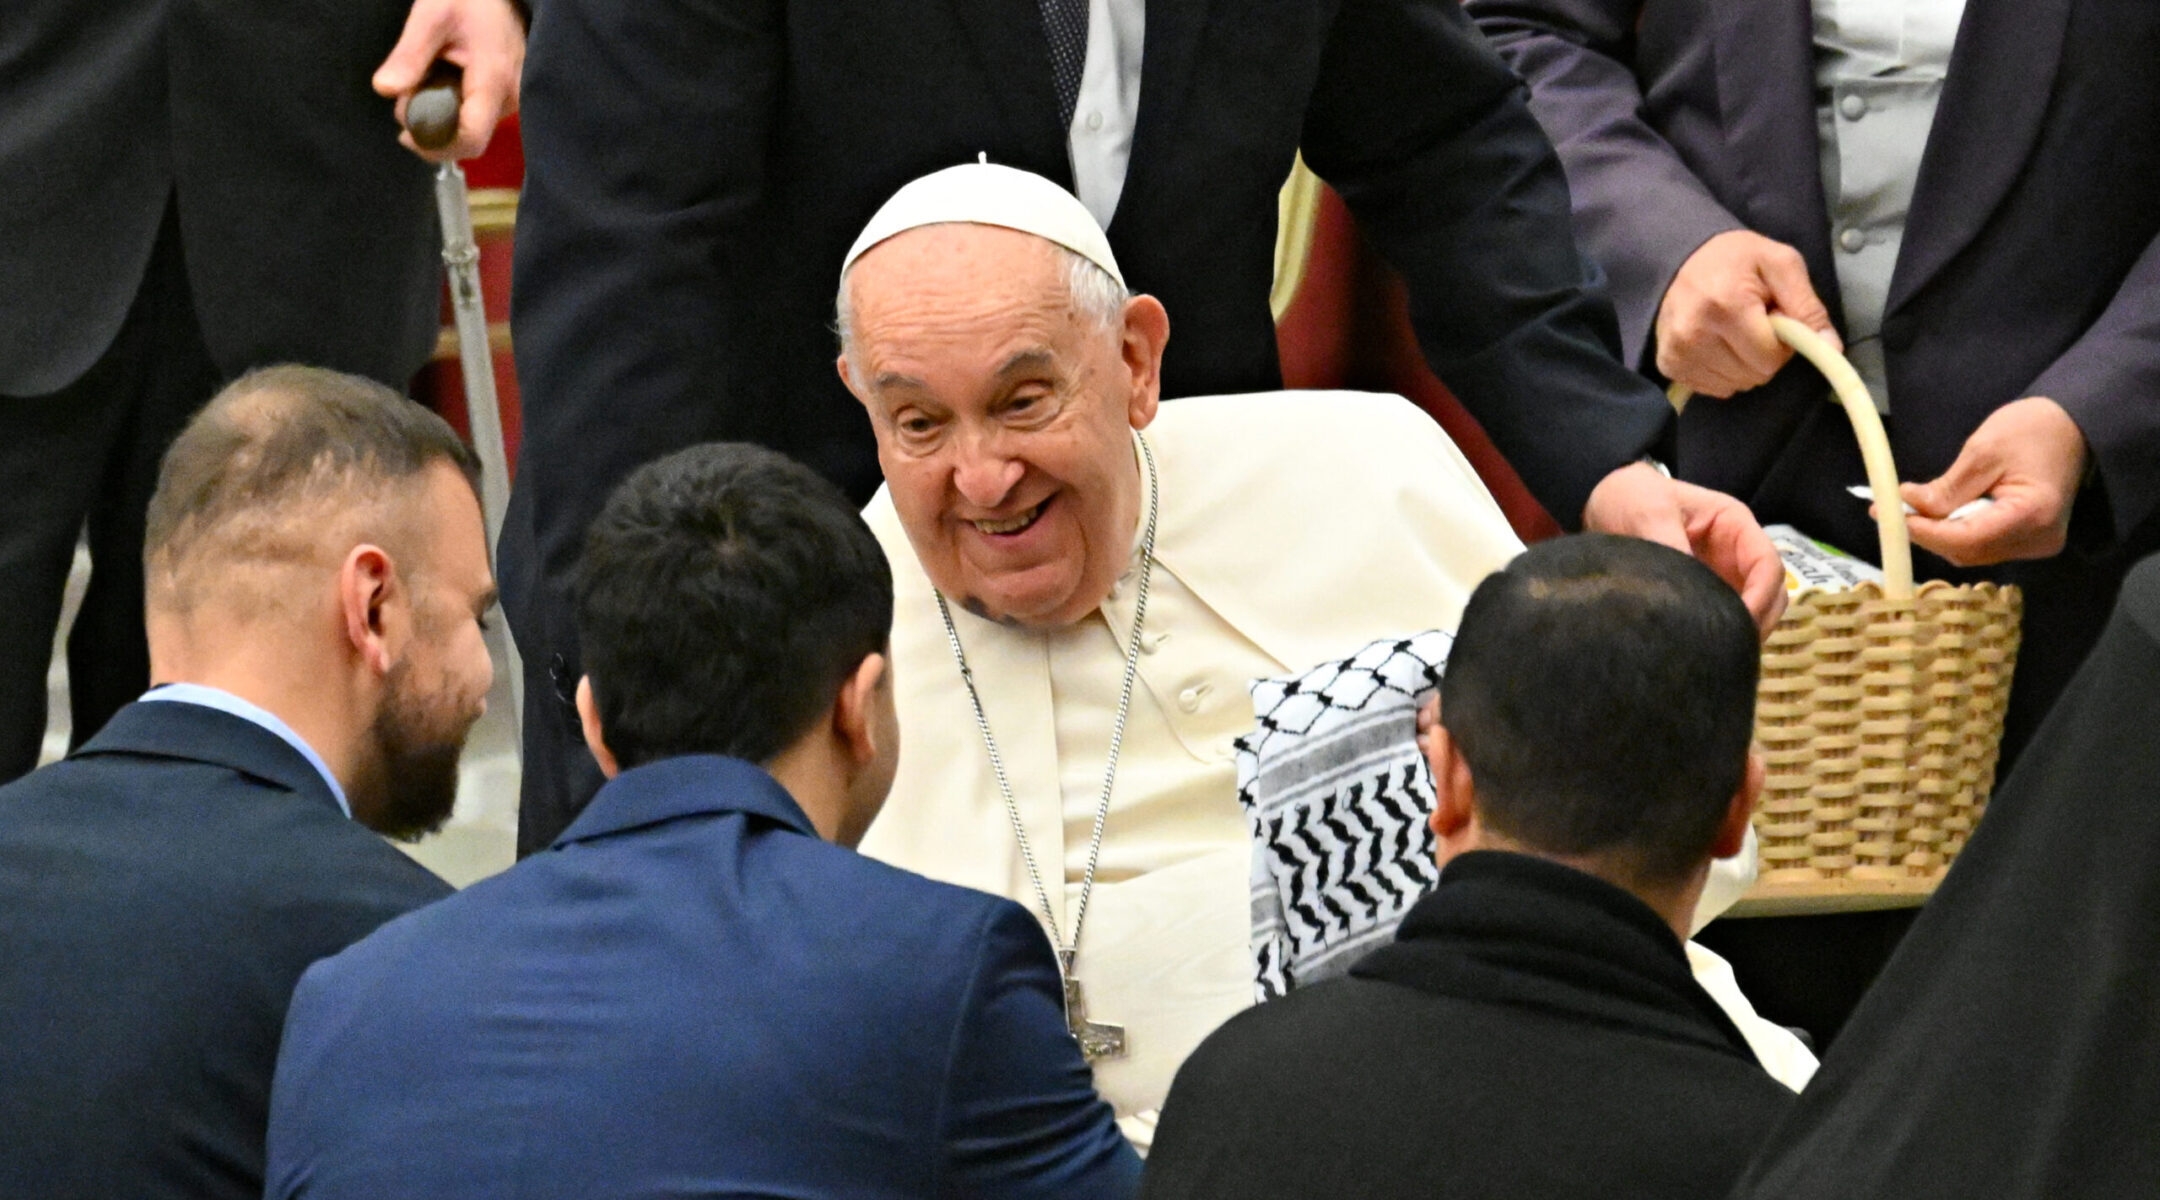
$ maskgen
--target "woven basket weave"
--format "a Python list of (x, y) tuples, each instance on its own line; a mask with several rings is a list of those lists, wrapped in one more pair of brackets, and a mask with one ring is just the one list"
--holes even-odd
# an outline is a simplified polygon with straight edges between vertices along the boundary
[[(1885, 580), (1845, 590), (1808, 589), (1795, 596), (1765, 648), (1755, 731), (1768, 763), (1768, 780), (1755, 818), (1762, 872), (1750, 899), (1923, 894), (1931, 889), (1968, 839), (1992, 789), (2008, 694), (2018, 648), (2022, 596), (2014, 586), (1933, 582), (1913, 588), (1909, 540), (1889, 448), (1873, 403), (1849, 363), (1804, 325), (1773, 315), (1778, 335), (1822, 370), (1855, 427), (1874, 494), (1893, 501), (1876, 504)], [(1675, 405), (1685, 404), (1685, 390), (1674, 388)]]

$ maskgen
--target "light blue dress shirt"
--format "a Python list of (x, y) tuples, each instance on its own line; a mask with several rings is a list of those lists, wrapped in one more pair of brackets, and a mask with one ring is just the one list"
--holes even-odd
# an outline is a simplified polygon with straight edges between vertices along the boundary
[(351, 812), (345, 792), (320, 755), (288, 725), (274, 714), (238, 696), (218, 688), (192, 683), (173, 683), (154, 688), (140, 697), (142, 701), (190, 703), (220, 711), (247, 720), (274, 734), (297, 750), (321, 775), (343, 813), (350, 819)]
[(1816, 89), (1821, 170), (1830, 219), (1834, 263), (1844, 310), (1847, 353), (1882, 412), (1891, 408), (1879, 332), (1921, 161), (1943, 87), (1965, 0), (1813, 0)]

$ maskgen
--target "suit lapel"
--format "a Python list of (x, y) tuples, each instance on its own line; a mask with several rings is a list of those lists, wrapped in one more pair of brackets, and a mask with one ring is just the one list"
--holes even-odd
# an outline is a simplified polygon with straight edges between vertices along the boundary
[(1897, 311), (1974, 238), (2010, 190), (2036, 142), (2051, 96), (2072, 0), (1969, 0), (1950, 62), (1942, 96), (1920, 166), (1903, 246), (1887, 300), (1887, 311)]
[(1159, 163), (1165, 167), (1174, 160), (1175, 119), (1181, 109), (1193, 76), (1193, 63), (1209, 13), (1209, 0), (1147, 0), (1139, 107), (1124, 191), (1111, 223), (1114, 228), (1124, 213), (1134, 207), (1129, 202)]
[[(1814, 96), (1812, 4), (1807, 0), (1718, 0), (1705, 6), (1715, 25), (1714, 39), (1720, 110), (1732, 160), (1745, 165), (1748, 222), (1756, 229), (1791, 231), (1796, 247), (1833, 289), (1827, 205), (1822, 184)], [(1835, 295), (1824, 296), (1834, 312), (1838, 311)]]
[(1048, 41), (1035, 0), (951, 0), (952, 8), (974, 45), (982, 75), (1005, 120), (1025, 145), (1053, 144), (1061, 148), (1056, 161), (1065, 165), (1061, 184), (1070, 185), (1069, 157), (1062, 152), (1067, 133), (1059, 126), (1056, 91)]

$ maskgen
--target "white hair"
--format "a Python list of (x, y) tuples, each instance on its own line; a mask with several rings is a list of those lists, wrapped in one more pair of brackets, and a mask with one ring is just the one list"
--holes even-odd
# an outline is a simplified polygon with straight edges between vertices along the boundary
[[(1063, 246), (1051, 242), (1052, 248), (1065, 259), (1068, 300), (1074, 312), (1097, 330), (1105, 332), (1121, 328), (1125, 308), (1131, 297), (1129, 290), (1107, 271), (1089, 259)], [(854, 268), (852, 263), (841, 277), (835, 301), (835, 329), (842, 353), (859, 376), (862, 372), (854, 354), (853, 323), (849, 282)]]

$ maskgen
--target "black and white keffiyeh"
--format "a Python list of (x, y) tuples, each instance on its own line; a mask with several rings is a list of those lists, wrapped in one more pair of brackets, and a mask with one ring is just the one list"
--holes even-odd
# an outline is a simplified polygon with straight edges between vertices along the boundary
[(1388, 942), (1408, 909), (1438, 881), (1434, 839), (1427, 822), (1434, 800), (1430, 771), (1414, 739), (1417, 707), (1436, 694), (1453, 635), (1437, 630), (1371, 643), (1345, 659), (1325, 662), (1293, 677), (1258, 679), (1251, 686), (1256, 722), (1253, 732), (1235, 742), (1239, 799), (1254, 840), (1250, 890), (1257, 999), (1264, 1002), (1305, 984), (1344, 974), (1363, 954)]

